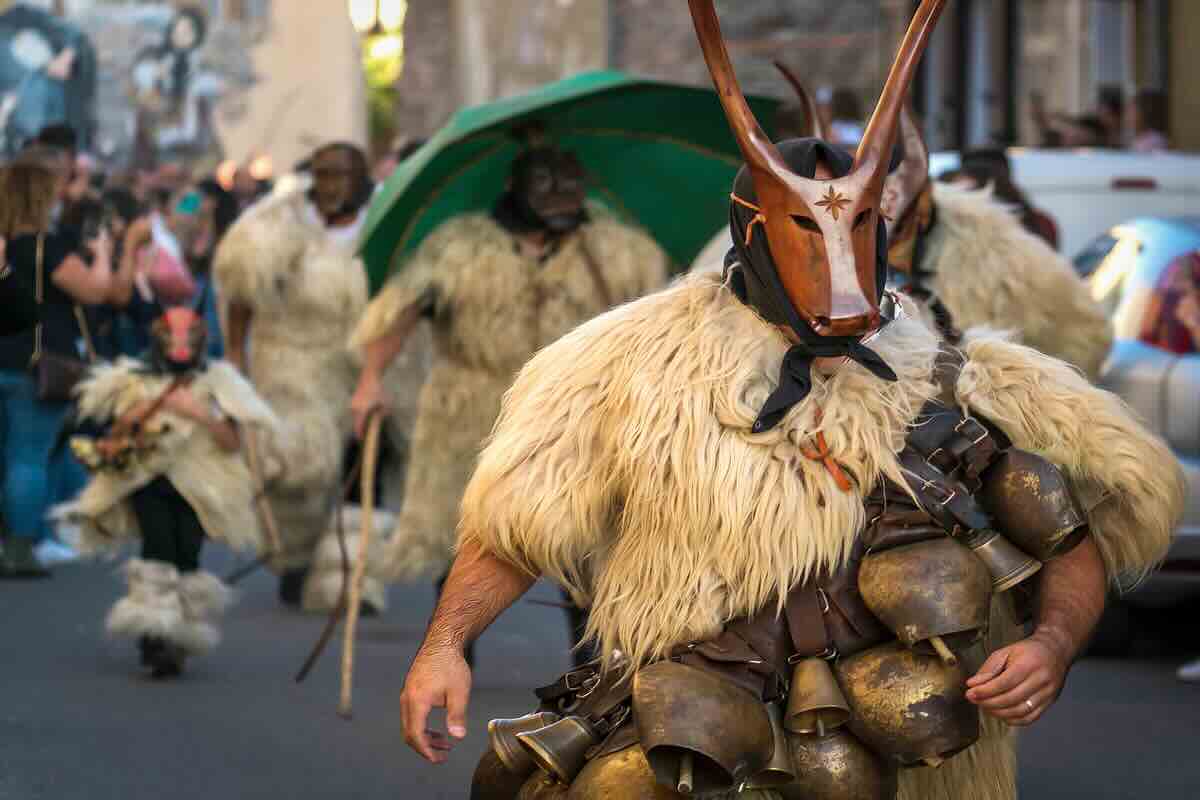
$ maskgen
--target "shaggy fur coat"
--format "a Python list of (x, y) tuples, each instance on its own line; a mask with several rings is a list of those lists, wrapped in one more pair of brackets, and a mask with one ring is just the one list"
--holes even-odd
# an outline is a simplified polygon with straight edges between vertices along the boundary
[(1075, 366), (1094, 379), (1099, 373), (1113, 342), (1113, 329), (1102, 308), (1092, 299), (1089, 290), (1068, 262), (1041, 239), (1023, 228), (1011, 210), (991, 198), (990, 191), (972, 191), (937, 182), (933, 187), (937, 222), (926, 237), (920, 268), (933, 274), (928, 285), (947, 307), (959, 331), (980, 327), (1009, 332), (1017, 341)]
[(390, 546), (391, 571), (398, 577), (410, 577), (446, 568), (452, 550), (461, 498), (482, 443), (493, 427), (503, 395), (517, 372), (534, 353), (608, 307), (584, 254), (584, 241), (602, 275), (613, 303), (623, 303), (661, 287), (668, 273), (668, 257), (643, 231), (600, 215), (567, 239), (542, 263), (518, 252), (513, 237), (487, 215), (471, 214), (451, 220), (435, 231), (372, 303), (352, 342), (357, 349), (386, 333), (403, 310), (431, 292), (436, 299), (431, 321), (435, 346), (434, 364), (419, 401), (403, 505)]
[[(830, 376), (814, 375), (814, 391), (771, 432), (751, 433), (757, 413), (776, 384), (788, 342), (712, 276), (690, 276), (669, 289), (594, 319), (536, 355), (517, 377), (463, 500), (459, 541), (474, 543), (527, 571), (556, 579), (591, 611), (588, 630), (605, 654), (621, 650), (634, 666), (661, 658), (677, 644), (714, 637), (727, 621), (754, 613), (821, 569), (840, 566), (866, 522), (862, 499), (884, 475), (904, 485), (897, 459), (911, 421), (936, 391), (931, 374), (940, 343), (929, 328), (914, 318), (894, 322), (869, 343), (900, 376), (896, 383), (883, 383), (851, 361)], [(1090, 517), (1091, 526), (1114, 581), (1140, 576), (1164, 555), (1182, 506), (1184, 483), (1167, 447), (1135, 422), (1119, 399), (1088, 384), (1074, 368), (1030, 349), (995, 337), (969, 343), (956, 397), (962, 405), (995, 421), (1019, 446), (1042, 454), (1066, 469), (1071, 479), (1103, 486), (1109, 497)], [(940, 770), (906, 771), (906, 798), (1014, 797), (1012, 748), (999, 724), (989, 724), (984, 742)], [(842, 493), (825, 467), (800, 453), (818, 431), (824, 433), (833, 455), (854, 479), (854, 491)], [(995, 645), (1016, 634), (998, 626)]]
[[(254, 312), (249, 337), (249, 370), (251, 381), (283, 422), (279, 436), (263, 440), (270, 501), (284, 538), (285, 554), (272, 563), (277, 569), (307, 565), (321, 536), (327, 531), (339, 496), (345, 450), (352, 436), (349, 405), (358, 377), (358, 362), (345, 343), (367, 306), (368, 294), (365, 269), (354, 257), (355, 236), (330, 234), (306, 197), (306, 186), (299, 184), (294, 190), (264, 199), (245, 214), (229, 231), (217, 251), (214, 268), (222, 300), (246, 305)], [(416, 395), (428, 369), (429, 342), (418, 335), (386, 377), (399, 404), (391, 418), (389, 437), (404, 452), (415, 409), (401, 401)]]
[[(256, 551), (264, 545), (263, 535), (253, 503), (255, 485), (240, 452), (225, 452), (198, 423), (163, 410), (148, 421), (144, 430), (159, 443), (152, 454), (123, 471), (97, 471), (77, 499), (56, 508), (53, 516), (80, 525), (80, 549), (88, 554), (117, 546), (124, 541), (142, 535), (135, 516), (126, 499), (161, 475), (167, 477), (196, 513), (207, 535), (236, 549)], [(78, 389), (78, 411), (82, 418), (104, 422), (121, 417), (138, 404), (155, 400), (170, 382), (168, 377), (140, 372), (141, 362), (124, 358), (115, 364), (96, 367)], [(254, 429), (265, 436), (277, 435), (279, 421), (246, 380), (229, 363), (220, 361), (210, 364), (189, 386), (198, 401), (214, 405), (242, 427)]]

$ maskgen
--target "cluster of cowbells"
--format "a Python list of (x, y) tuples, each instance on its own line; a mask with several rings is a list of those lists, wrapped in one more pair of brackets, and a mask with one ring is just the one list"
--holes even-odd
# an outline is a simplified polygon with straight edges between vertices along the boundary
[(858, 585), (864, 603), (897, 639), (846, 657), (798, 659), (793, 667), (786, 704), (764, 703), (745, 689), (706, 670), (670, 661), (655, 663), (638, 671), (633, 688), (633, 716), (640, 745), (602, 752), (602, 734), (585, 717), (543, 712), (491, 723), (492, 760), (485, 759), (475, 780), (476, 797), (533, 799), (668, 798), (767, 789), (787, 800), (895, 800), (899, 768), (938, 765), (979, 740), (980, 711), (964, 697), (968, 670), (960, 656), (981, 642), (987, 631), (993, 595), (1011, 589), (1037, 573), (1043, 562), (1067, 553), (1086, 535), (1086, 522), (1060, 470), (1033, 454), (1009, 449), (989, 471), (980, 498), (990, 510), (995, 530), (976, 531), (961, 539), (942, 536), (868, 553), (861, 563)]

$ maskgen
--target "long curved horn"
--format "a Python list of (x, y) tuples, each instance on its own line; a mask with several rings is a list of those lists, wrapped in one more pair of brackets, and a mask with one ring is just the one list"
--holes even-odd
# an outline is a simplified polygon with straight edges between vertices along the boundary
[(721, 102), (744, 157), (751, 168), (783, 174), (790, 172), (781, 155), (762, 128), (750, 107), (740, 87), (722, 35), (719, 19), (712, 0), (689, 0), (689, 5), (697, 35)]
[(904, 148), (903, 162), (885, 178), (881, 207), (890, 235), (894, 233), (928, 182), (930, 161), (929, 152), (920, 126), (909, 104), (905, 104), (901, 112), (900, 135)]
[(773, 63), (792, 87), (804, 111), (808, 125), (807, 130), (801, 132), (805, 135), (826, 141), (830, 140), (829, 132), (825, 127), (816, 103), (812, 95), (791, 69), (783, 61), (777, 60)]
[(874, 179), (881, 179), (886, 174), (898, 132), (901, 111), (905, 103), (919, 63), (927, 47), (947, 0), (922, 0), (902, 43), (874, 113), (868, 125), (856, 155), (855, 168), (865, 167), (872, 171)]

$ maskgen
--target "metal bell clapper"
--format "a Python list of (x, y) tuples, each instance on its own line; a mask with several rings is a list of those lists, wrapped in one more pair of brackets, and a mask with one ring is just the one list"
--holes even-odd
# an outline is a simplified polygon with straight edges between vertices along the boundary
[(963, 545), (947, 536), (869, 554), (862, 560), (858, 580), (860, 593), (867, 606), (907, 647), (930, 647), (947, 665), (954, 666), (959, 662), (954, 650), (968, 647), (983, 637), (988, 625), (993, 591), (991, 577), (985, 564)]
[(825, 735), (826, 731), (831, 731), (844, 725), (850, 717), (849, 705), (827, 660), (819, 657), (810, 657), (798, 661), (794, 666), (784, 721), (785, 728), (793, 733)]

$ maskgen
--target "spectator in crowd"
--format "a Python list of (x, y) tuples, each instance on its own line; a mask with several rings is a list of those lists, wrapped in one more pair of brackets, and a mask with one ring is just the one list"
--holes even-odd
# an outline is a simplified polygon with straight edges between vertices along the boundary
[(1132, 98), (1128, 106), (1129, 122), (1133, 137), (1130, 147), (1135, 153), (1160, 153), (1171, 149), (1167, 135), (1168, 125), (1168, 105), (1165, 93), (1159, 90), (1143, 89)]
[(1114, 99), (1111, 87), (1103, 87), (1098, 100), (1098, 111), (1092, 114), (1074, 115), (1047, 111), (1041, 94), (1035, 92), (1030, 97), (1033, 120), (1039, 132), (1042, 146), (1048, 148), (1099, 148), (1120, 147), (1122, 140), (1120, 125), (1113, 122), (1111, 104)]
[(979, 149), (963, 152), (960, 169), (942, 174), (938, 179), (944, 182), (955, 183), (971, 189), (990, 187), (998, 200), (1009, 205), (1019, 214), (1023, 227), (1057, 249), (1058, 245), (1058, 228), (1051, 217), (1033, 206), (1025, 194), (1013, 181), (1010, 163), (1004, 149)]
[(4, 308), (4, 314), (0, 318), (0, 337), (12, 335), (33, 328), (37, 320), (36, 301), (32, 290), (11, 267), (7, 261), (6, 242), (0, 237), (0, 308)]
[(9, 266), (27, 286), (38, 287), (38, 272), (42, 273), (43, 302), (39, 310), (42, 332), (28, 331), (0, 339), (0, 451), (3, 457), (3, 518), (6, 528), (0, 577), (39, 577), (47, 575), (46, 566), (74, 556), (71, 550), (55, 541), (45, 514), (52, 505), (73, 495), (84, 485), (87, 476), (68, 453), (53, 447), (69, 404), (40, 400), (31, 369), (38, 339), (42, 351), (77, 359), (85, 357), (82, 342), (86, 334), (77, 321), (76, 306), (107, 303), (112, 289), (111, 245), (104, 235), (91, 242), (91, 267), (77, 253), (78, 245), (65, 234), (50, 231), (50, 215), (65, 176), (55, 172), (56, 155), (33, 147), (13, 164), (0, 168), (0, 236), (6, 237)]
[(1125, 113), (1125, 94), (1123, 89), (1116, 85), (1103, 85), (1097, 89), (1097, 108), (1095, 116), (1097, 120), (1104, 129), (1104, 145), (1118, 150), (1124, 146), (1125, 136), (1124, 131)]

